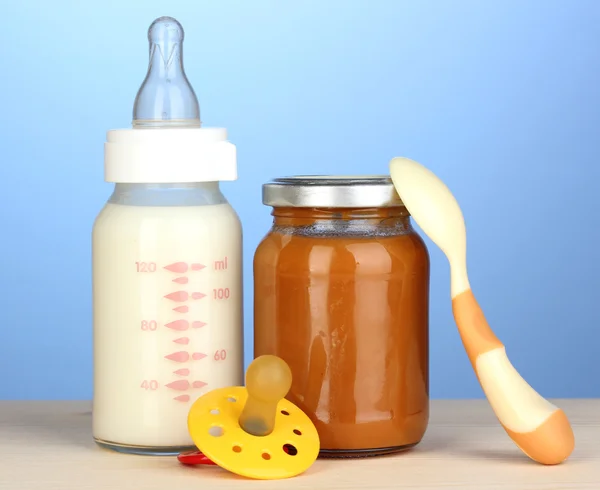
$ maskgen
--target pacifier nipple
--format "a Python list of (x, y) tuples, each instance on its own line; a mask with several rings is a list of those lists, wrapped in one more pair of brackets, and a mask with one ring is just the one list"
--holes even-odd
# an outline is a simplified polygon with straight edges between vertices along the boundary
[(270, 355), (266, 355), (258, 358), (251, 363), (246, 372), (246, 388), (249, 395), (239, 420), (240, 426), (247, 432), (256, 436), (266, 436), (273, 431), (278, 404), (287, 394), (291, 386), (292, 376), (290, 368), (281, 358)]
[(133, 128), (162, 127), (201, 127), (199, 103), (194, 91), (186, 76), (183, 65), (183, 50), (184, 30), (178, 21), (170, 17), (162, 17), (155, 20), (151, 25), (148, 31), (149, 49), (149, 64), (147, 74), (136, 96), (133, 112)]

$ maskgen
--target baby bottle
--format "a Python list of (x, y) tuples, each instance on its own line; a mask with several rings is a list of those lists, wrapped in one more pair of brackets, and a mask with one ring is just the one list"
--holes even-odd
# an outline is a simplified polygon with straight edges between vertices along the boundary
[(237, 180), (236, 147), (228, 142), (225, 128), (201, 128), (199, 103), (183, 69), (182, 47), (185, 32), (174, 18), (162, 17), (153, 22), (148, 31), (150, 55), (148, 72), (135, 100), (132, 128), (108, 131), (105, 146), (105, 180), (115, 184), (114, 191), (97, 218), (93, 230), (93, 292), (94, 356), (93, 435), (98, 444), (118, 451), (142, 454), (175, 454), (194, 445), (187, 428), (187, 417), (191, 404), (200, 396), (212, 389), (243, 384), (242, 267), (242, 232), (239, 218), (219, 189), (219, 181)]

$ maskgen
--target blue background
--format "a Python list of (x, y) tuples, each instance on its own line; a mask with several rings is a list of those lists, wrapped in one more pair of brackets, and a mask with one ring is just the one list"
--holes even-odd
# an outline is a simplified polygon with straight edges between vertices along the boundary
[[(0, 399), (77, 399), (92, 397), (92, 358), (90, 233), (94, 219), (113, 189), (103, 181), (103, 146), (106, 130), (130, 126), (133, 100), (147, 69), (147, 28), (156, 17), (167, 14), (178, 19), (187, 31), (184, 52), (187, 73), (197, 93), (205, 126), (226, 126), (239, 152), (239, 180), (222, 187), (241, 217), (245, 234), (246, 355), (250, 358), (252, 319), (252, 254), (270, 224), (270, 209), (261, 204), (261, 184), (275, 176), (314, 173), (385, 173), (392, 156), (409, 156), (428, 166), (449, 184), (463, 208), (468, 230), (470, 276), (475, 293), (518, 370), (545, 397), (600, 397), (599, 345), (600, 341), (600, 259), (598, 205), (600, 145), (600, 1), (445, 1), (441, 0), (285, 1), (26, 1), (1, 1), (3, 20), (0, 35), (2, 118), (0, 137), (1, 218)], [(442, 253), (428, 240), (432, 259), (431, 316), (431, 394), (438, 399), (483, 396), (470, 368), (451, 315), (448, 265)]]

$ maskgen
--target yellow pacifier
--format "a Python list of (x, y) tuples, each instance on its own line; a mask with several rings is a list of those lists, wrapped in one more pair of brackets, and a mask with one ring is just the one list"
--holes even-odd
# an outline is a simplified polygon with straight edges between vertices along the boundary
[(216, 389), (202, 396), (195, 401), (188, 414), (188, 430), (197, 448), (214, 463), (238, 475), (258, 479), (281, 479), (296, 476), (310, 467), (317, 458), (320, 447), (319, 435), (310, 418), (296, 406), (284, 398), (291, 387), (292, 376), (289, 366), (280, 358), (270, 355), (257, 357), (246, 370), (246, 387), (236, 387)]

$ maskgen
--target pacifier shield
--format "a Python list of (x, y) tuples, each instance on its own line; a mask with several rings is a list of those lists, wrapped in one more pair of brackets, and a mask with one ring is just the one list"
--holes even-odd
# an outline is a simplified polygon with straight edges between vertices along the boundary
[(246, 477), (258, 479), (279, 479), (293, 477), (303, 472), (313, 464), (319, 454), (320, 442), (316, 428), (308, 416), (295, 405), (284, 398), (278, 403), (274, 429), (268, 436), (254, 436), (243, 430), (238, 422), (248, 395), (245, 387), (234, 387), (213, 390), (197, 399), (190, 409), (188, 416), (188, 429), (195, 444), (204, 455), (216, 464), (232, 472)]

